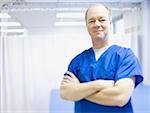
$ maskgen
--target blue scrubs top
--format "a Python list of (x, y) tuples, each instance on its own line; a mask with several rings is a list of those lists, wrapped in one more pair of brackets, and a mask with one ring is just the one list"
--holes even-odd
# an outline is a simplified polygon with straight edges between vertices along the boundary
[[(107, 49), (100, 57), (96, 62), (95, 55), (93, 48), (91, 48), (87, 50), (84, 51), (75, 57), (70, 63), (68, 69), (68, 71), (72, 72), (78, 78), (81, 83), (86, 82), (92, 81), (100, 79), (108, 80), (112, 80), (116, 81), (123, 78), (127, 78), (135, 76), (136, 78), (135, 86), (137, 86), (143, 79), (142, 74), (141, 67), (139, 63), (137, 58), (129, 48), (125, 48), (115, 45), (113, 45)], [(75, 113), (133, 113), (132, 105), (131, 102), (131, 98), (129, 101), (126, 105), (122, 107), (114, 106), (106, 106), (94, 103), (89, 101), (85, 99), (81, 99), (83, 100), (77, 101), (75, 103)]]

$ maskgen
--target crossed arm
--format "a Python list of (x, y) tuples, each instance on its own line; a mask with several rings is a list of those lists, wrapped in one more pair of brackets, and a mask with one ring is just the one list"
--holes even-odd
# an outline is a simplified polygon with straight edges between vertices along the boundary
[(75, 101), (83, 99), (87, 99), (87, 100), (98, 104), (110, 106), (120, 106), (120, 107), (125, 105), (128, 101), (129, 100), (132, 93), (134, 89), (134, 85), (135, 77), (131, 78), (127, 78), (121, 79), (114, 83), (114, 81), (110, 80), (98, 80), (84, 83), (80, 83), (79, 81), (73, 73), (69, 72), (68, 71), (68, 75), (64, 77), (61, 83), (60, 92), (63, 99)]

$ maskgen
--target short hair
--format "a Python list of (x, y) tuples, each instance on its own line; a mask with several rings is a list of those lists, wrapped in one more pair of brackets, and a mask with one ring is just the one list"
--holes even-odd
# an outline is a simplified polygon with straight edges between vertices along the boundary
[(94, 6), (103, 6), (107, 9), (110, 22), (112, 20), (111, 13), (111, 9), (105, 5), (101, 4), (96, 4), (94, 5), (93, 5), (86, 10), (85, 15), (85, 20), (87, 24), (87, 14), (90, 8)]

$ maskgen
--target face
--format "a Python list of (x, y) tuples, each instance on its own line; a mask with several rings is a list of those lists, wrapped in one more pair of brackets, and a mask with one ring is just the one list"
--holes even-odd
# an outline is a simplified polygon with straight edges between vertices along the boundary
[(110, 25), (111, 21), (110, 23), (109, 13), (107, 9), (103, 6), (99, 5), (101, 6), (94, 6), (90, 8), (89, 9), (87, 13), (87, 28), (90, 35), (93, 41), (102, 40), (106, 39), (106, 38), (109, 33), (110, 29)]

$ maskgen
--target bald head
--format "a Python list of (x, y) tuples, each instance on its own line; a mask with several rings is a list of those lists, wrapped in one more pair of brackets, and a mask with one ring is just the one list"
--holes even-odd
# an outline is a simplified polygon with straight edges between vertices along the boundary
[(85, 17), (86, 22), (87, 22), (88, 14), (91, 10), (92, 9), (93, 10), (94, 8), (96, 12), (97, 11), (100, 9), (101, 10), (102, 9), (106, 14), (107, 12), (110, 22), (111, 20), (111, 10), (106, 6), (102, 4), (96, 4), (94, 5), (93, 5), (86, 10)]

